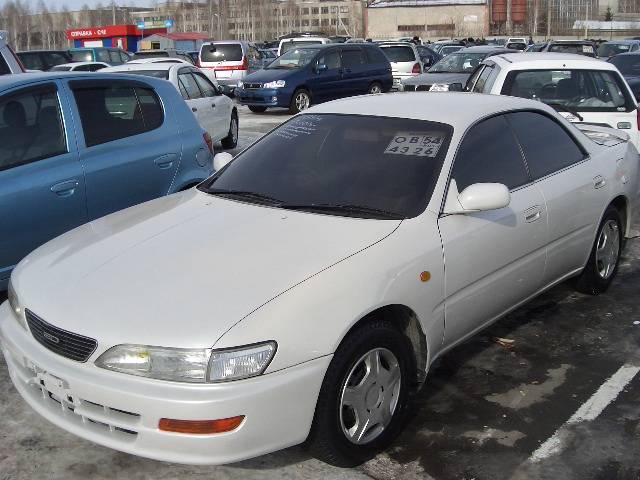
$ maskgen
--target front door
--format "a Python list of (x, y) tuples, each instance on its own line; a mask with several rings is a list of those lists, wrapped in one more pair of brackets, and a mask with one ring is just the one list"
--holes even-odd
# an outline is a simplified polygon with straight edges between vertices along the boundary
[(0, 97), (0, 203), (0, 287), (6, 282), (14, 266), (27, 254), (45, 242), (85, 222), (87, 218), (84, 174), (80, 164), (73, 134), (73, 121), (66, 101), (55, 83), (45, 83), (36, 86), (12, 91)]
[(530, 181), (519, 147), (503, 116), (496, 116), (475, 125), (466, 135), (457, 154), (452, 171), (448, 199), (475, 183), (502, 183), (510, 189), (511, 201), (506, 208), (483, 212), (441, 216), (438, 222), (445, 260), (445, 347), (473, 332), (533, 294), (541, 287), (545, 266), (547, 230), (544, 198), (537, 186)]
[(321, 56), (314, 64), (314, 70), (310, 73), (311, 77), (308, 80), (308, 84), (311, 90), (312, 98), (312, 102), (314, 103), (337, 98), (343, 96), (341, 81), (342, 81), (342, 72), (341, 59), (339, 51), (334, 49)]
[(197, 72), (193, 72), (193, 76), (199, 87), (205, 101), (203, 108), (208, 109), (211, 115), (211, 122), (215, 131), (210, 133), (214, 141), (220, 141), (228, 135), (230, 128), (230, 124), (232, 104), (227, 97), (217, 90), (213, 84), (203, 73)]

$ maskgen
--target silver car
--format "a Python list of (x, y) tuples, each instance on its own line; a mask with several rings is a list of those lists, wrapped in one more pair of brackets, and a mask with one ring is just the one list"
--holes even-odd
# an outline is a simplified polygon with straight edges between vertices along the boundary
[(239, 81), (244, 79), (247, 75), (263, 68), (263, 60), (257, 47), (252, 43), (241, 41), (227, 40), (229, 41), (214, 41), (204, 43), (201, 47), (199, 55), (199, 67), (204, 70), (212, 70), (215, 74), (216, 80), (225, 93), (232, 95)]

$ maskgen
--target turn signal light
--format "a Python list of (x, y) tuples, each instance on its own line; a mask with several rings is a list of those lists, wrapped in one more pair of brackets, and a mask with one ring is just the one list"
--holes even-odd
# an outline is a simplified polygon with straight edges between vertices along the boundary
[(228, 432), (237, 429), (243, 421), (246, 416), (242, 415), (224, 419), (210, 420), (181, 420), (164, 418), (160, 419), (159, 425), (159, 429), (163, 431), (188, 434), (212, 434)]

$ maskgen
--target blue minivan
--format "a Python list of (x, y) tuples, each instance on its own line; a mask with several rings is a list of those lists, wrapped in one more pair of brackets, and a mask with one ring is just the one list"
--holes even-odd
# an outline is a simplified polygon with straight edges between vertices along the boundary
[(75, 227), (118, 210), (193, 186), (213, 173), (211, 137), (200, 126), (176, 88), (166, 80), (117, 74), (55, 72), (6, 75), (0, 77), (0, 291), (5, 290), (12, 270), (23, 257), (47, 241)]
[(313, 104), (344, 97), (370, 93), (380, 93), (389, 91), (393, 84), (391, 65), (382, 51), (376, 44), (363, 44), (334, 44), (302, 46), (288, 51), (263, 69), (247, 76), (239, 82), (235, 91), (236, 98), (240, 104), (247, 105), (252, 112), (260, 113), (271, 107), (287, 107), (291, 113), (298, 113)]

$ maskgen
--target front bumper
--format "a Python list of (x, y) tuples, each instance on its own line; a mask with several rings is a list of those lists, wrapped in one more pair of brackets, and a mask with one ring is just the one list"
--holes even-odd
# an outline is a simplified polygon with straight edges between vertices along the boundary
[(236, 88), (235, 95), (238, 102), (243, 105), (273, 107), (289, 107), (290, 101), (290, 93), (281, 89), (266, 89), (262, 88), (258, 89), (250, 89)]
[(413, 77), (417, 75), (409, 73), (406, 74), (394, 72), (393, 75), (393, 79), (392, 90), (395, 90), (402, 91), (402, 82), (405, 80)]
[[(19, 325), (5, 302), (0, 308), (0, 344), (12, 380), (17, 390), (31, 407), (55, 425), (88, 440), (124, 452), (163, 461), (190, 464), (224, 464), (253, 457), (304, 442), (309, 432), (320, 387), (331, 356), (322, 357), (296, 366), (251, 379), (212, 385), (198, 385), (152, 380), (99, 369), (90, 361), (83, 364), (61, 357), (46, 349)], [(235, 431), (210, 435), (192, 435), (159, 431), (158, 426), (160, 418), (197, 420), (229, 418), (238, 415), (246, 415), (243, 422)]]

